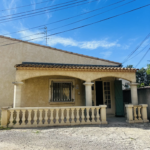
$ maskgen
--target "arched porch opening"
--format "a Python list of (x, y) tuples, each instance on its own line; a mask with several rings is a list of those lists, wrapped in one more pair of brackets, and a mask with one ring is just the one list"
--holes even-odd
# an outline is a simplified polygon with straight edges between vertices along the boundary
[(54, 75), (50, 76), (51, 75), (47, 75), (45, 76), (41, 76), (29, 78), (25, 80), (23, 80), (23, 84), (21, 86), (21, 98), (20, 103), (16, 104), (19, 105), (21, 107), (48, 107), (67, 106), (85, 106), (85, 86), (83, 85), (84, 81), (78, 78), (67, 76), (58, 75)]
[(112, 116), (125, 116), (126, 111), (125, 108), (126, 101), (124, 101), (123, 96), (123, 92), (124, 82), (130, 83), (130, 81), (120, 78), (113, 76), (105, 76), (107, 77), (99, 78), (98, 78), (92, 81), (94, 84), (92, 88), (92, 98), (93, 104), (97, 106), (100, 105), (107, 105), (107, 111), (106, 109), (107, 115)]

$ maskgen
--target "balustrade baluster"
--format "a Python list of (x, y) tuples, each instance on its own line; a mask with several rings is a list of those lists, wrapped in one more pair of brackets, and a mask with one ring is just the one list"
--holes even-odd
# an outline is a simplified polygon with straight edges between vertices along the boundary
[(66, 109), (66, 125), (70, 125), (70, 121), (68, 120), (70, 119), (69, 116), (69, 110), (71, 109), (67, 108)]
[(34, 111), (34, 115), (33, 120), (34, 121), (33, 124), (35, 126), (37, 126), (37, 111), (39, 110), (35, 109), (32, 111)]
[(9, 123), (10, 121), (9, 126), (9, 127), (13, 127), (14, 123), (14, 110), (10, 110), (10, 118)]
[(39, 109), (39, 126), (42, 126), (43, 124), (43, 118), (42, 114), (43, 110), (41, 109)]
[(74, 113), (75, 109), (73, 108), (71, 108), (71, 125), (75, 125), (75, 117)]
[(96, 113), (97, 123), (100, 124), (101, 123), (100, 118), (99, 111), (100, 113), (100, 108), (96, 108)]
[(141, 121), (142, 121), (141, 116), (141, 111), (140, 113), (141, 107), (142, 106), (138, 106), (138, 120)]
[(61, 124), (64, 125), (65, 123), (64, 117), (65, 119), (64, 114), (64, 109), (62, 107), (61, 112)]
[(50, 109), (50, 125), (53, 126), (54, 124), (54, 119), (53, 115), (54, 109)]
[(92, 113), (91, 118), (91, 123), (94, 124), (95, 123), (95, 119), (94, 116), (95, 118), (94, 113), (94, 109), (96, 108), (91, 108)]
[(137, 116), (136, 110), (137, 106), (134, 106), (134, 121), (138, 121)]
[(21, 110), (22, 114), (22, 118), (21, 121), (22, 119), (21, 126), (25, 126), (26, 124), (25, 120), (26, 122), (25, 114), (26, 110)]
[(80, 120), (78, 119), (80, 119), (79, 114), (79, 109), (81, 108), (76, 108), (76, 124), (80, 124)]
[(45, 110), (45, 111), (44, 124), (44, 125), (48, 125), (48, 109)]
[(86, 108), (86, 124), (91, 124), (89, 113), (90, 113), (89, 110), (91, 108)]
[(59, 125), (59, 109), (56, 109), (55, 108), (56, 112), (55, 124)]
[(31, 115), (32, 110), (30, 108), (28, 111), (28, 120), (27, 118), (28, 122), (27, 124), (28, 126), (32, 125), (31, 120), (32, 120)]
[(85, 119), (84, 112), (84, 108), (81, 108), (81, 124), (85, 124)]
[(16, 110), (16, 122), (15, 126), (18, 126), (16, 127), (20, 126), (20, 110)]

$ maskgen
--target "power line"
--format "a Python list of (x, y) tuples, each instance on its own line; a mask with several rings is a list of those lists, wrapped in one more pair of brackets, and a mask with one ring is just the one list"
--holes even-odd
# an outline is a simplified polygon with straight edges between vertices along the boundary
[[(84, 25), (74, 28), (67, 30), (66, 30), (59, 32), (48, 35), (47, 36), (47, 37), (59, 34), (71, 31), (85, 27), (98, 23), (105, 21), (110, 19), (115, 18), (122, 15), (135, 11), (146, 7), (150, 6), (150, 4), (148, 4), (143, 6), (130, 10), (131, 11), (127, 11), (123, 13), (113, 16), (109, 17), (105, 19), (100, 20), (95, 22), (93, 22), (89, 24)], [(6, 46), (19, 43), (23, 41), (17, 41), (19, 42), (4, 44), (5, 45), (0, 45), (1, 46)], [(27, 40), (26, 41), (26, 42), (41, 38), (44, 38), (42, 37), (37, 37), (39, 38), (35, 38)]]
[(122, 64), (124, 63), (136, 52), (146, 40), (150, 37), (150, 32), (144, 39), (136, 48), (135, 50), (131, 52), (129, 56), (124, 60)]
[[(36, 12), (34, 11), (45, 9), (51, 7), (57, 6), (69, 3), (76, 1), (78, 0), (72, 0), (70, 1), (57, 4), (44, 7), (40, 8), (27, 11), (25, 11), (21, 12), (8, 15), (1, 16), (0, 18), (9, 17), (10, 15), (10, 17), (14, 15), (15, 16), (16, 15), (25, 13), (26, 14), (28, 12), (34, 12), (32, 11)], [(88, 1), (86, 0), (80, 0), (83, 1)], [(80, 2), (80, 1), (79, 0), (79, 2)], [(47, 10), (45, 10), (45, 11), (46, 11)]]
[(6, 11), (20, 8), (25, 7), (26, 7), (39, 4), (48, 2), (53, 1), (55, 0), (47, 0), (49, 1), (38, 2), (40, 3), (35, 3), (31, 4), (33, 3), (26, 5), (20, 6), (8, 9), (0, 10), (1, 11)]
[(3, 36), (10, 35), (11, 33), (11, 35), (15, 33), (17, 33), (28, 30), (42, 27), (43, 26), (44, 26), (56, 23), (71, 19), (76, 17), (84, 15), (98, 10), (111, 6), (122, 2), (123, 1), (125, 0), (120, 0), (122, 1), (119, 1), (115, 3), (109, 4), (111, 5), (106, 5), (106, 6), (95, 9), (84, 13), (80, 14), (70, 17), (66, 18), (53, 22), (45, 24), (39, 26), (31, 27), (31, 28), (18, 31), (12, 32), (8, 34), (3, 34)]
[[(58, 27), (48, 30), (45, 31), (50, 31), (60, 28), (74, 24), (80, 22), (94, 17), (105, 13), (115, 9), (123, 6), (131, 3), (132, 2), (136, 1), (137, 0), (133, 0), (129, 2), (121, 5), (108, 10), (94, 15), (80, 20), (67, 24), (62, 26)], [(35, 33), (37, 34), (34, 34), (23, 37), (24, 38), (37, 35), (40, 33)], [(5, 43), (4, 41), (3, 43)], [(43, 29), (43, 28), (42, 27), (42, 29)]]
[(146, 52), (142, 58), (138, 63), (136, 66), (137, 67), (141, 62), (149, 51), (150, 49), (150, 47)]
[[(48, 9), (36, 12), (31, 13), (18, 16), (8, 18), (4, 19), (2, 19), (1, 18), (0, 23), (3, 23), (16, 20), (27, 18), (32, 17), (39, 15), (45, 14), (45, 12), (49, 12), (47, 11), (52, 12), (53, 12), (66, 9), (71, 8), (73, 7), (82, 5), (93, 2), (97, 1), (99, 0), (95, 0), (80, 4), (76, 5), (73, 4), (75, 4), (80, 3), (84, 1), (88, 1), (87, 0), (84, 0), (74, 3), (61, 6), (52, 8), (50, 9)], [(74, 6), (67, 7), (65, 6), (70, 6), (68, 5), (72, 5)], [(49, 10), (53, 10), (54, 11), (49, 11)], [(57, 8), (61, 8), (63, 9), (59, 9)], [(62, 7), (63, 7), (65, 8), (62, 8)]]
[(150, 45), (150, 42), (149, 44), (145, 46), (142, 50), (131, 58), (127, 60), (127, 61), (132, 59), (138, 55)]

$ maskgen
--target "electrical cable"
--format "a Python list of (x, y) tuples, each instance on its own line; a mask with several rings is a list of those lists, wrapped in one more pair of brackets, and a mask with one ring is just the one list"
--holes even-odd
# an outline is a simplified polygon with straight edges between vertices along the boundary
[(111, 5), (106, 5), (106, 6), (95, 9), (84, 13), (80, 14), (70, 17), (66, 18), (53, 22), (45, 24), (39, 26), (31, 27), (31, 28), (18, 31), (12, 32), (8, 34), (3, 34), (3, 36), (10, 35), (24, 31), (33, 29), (38, 28), (52, 24), (60, 22), (74, 18), (80, 16), (93, 12), (107, 7), (117, 4), (125, 0), (120, 0), (122, 1), (119, 1), (115, 3), (109, 4)]
[[(133, 0), (129, 2), (103, 12), (94, 15), (59, 27), (57, 27), (46, 31), (52, 31), (52, 30), (55, 30), (59, 28), (61, 28), (70, 25), (86, 20), (105, 13), (120, 7), (119, 8), (125, 5), (130, 4), (132, 2), (136, 1), (136, 0)], [(35, 36), (35, 35), (38, 35), (40, 33), (32, 34), (32, 35), (25, 36), (23, 38), (30, 37), (30, 36)], [(3, 42), (3, 43), (5, 43)], [(40, 32), (41, 33), (41, 32)], [(0, 42), (1, 43), (1, 42)]]
[(150, 47), (146, 52), (142, 58), (135, 67), (136, 68), (141, 62), (149, 51), (150, 49)]
[[(52, 12), (58, 11), (70, 8), (77, 6), (83, 5), (89, 3), (91, 3), (99, 0), (94, 0), (89, 2), (83, 3), (79, 2), (75, 3), (62, 6), (54, 8), (48, 9), (41, 11), (27, 14), (13, 17), (2, 19), (1, 18), (0, 23), (3, 23), (16, 20), (27, 18), (36, 16), (45, 14), (47, 12), (49, 12), (47, 11)], [(76, 3), (80, 3), (82, 4), (75, 5), (73, 4), (78, 4)], [(70, 6), (68, 5), (72, 5), (74, 6), (67, 7), (65, 6)], [(62, 8), (61, 10), (57, 8)], [(49, 10), (51, 10), (53, 11), (49, 11)], [(62, 7), (63, 7), (65, 8), (63, 8)]]
[[(148, 4), (143, 6), (127, 11), (123, 13), (118, 14), (104, 19), (94, 22), (80, 26), (78, 26), (78, 27), (67, 30), (66, 30), (59, 32), (51, 34), (46, 37), (48, 37), (59, 34), (71, 31), (85, 27), (98, 23), (103, 22), (107, 20), (109, 20), (113, 18), (115, 18), (122, 15), (135, 11), (146, 7), (150, 6), (150, 4)], [(6, 46), (19, 43), (23, 41), (18, 41), (14, 43), (3, 44), (5, 45), (0, 45), (0, 48), (2, 46)], [(26, 41), (26, 42), (41, 38), (43, 38), (43, 36), (41, 37), (35, 38), (27, 40)]]
[(124, 63), (136, 52), (146, 40), (150, 37), (150, 32), (144, 39), (136, 48), (135, 50), (131, 52), (129, 56), (124, 60), (122, 64)]

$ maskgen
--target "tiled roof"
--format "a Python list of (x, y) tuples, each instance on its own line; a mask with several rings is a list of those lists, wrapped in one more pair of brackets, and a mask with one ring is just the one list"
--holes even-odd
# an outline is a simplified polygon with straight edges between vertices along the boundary
[[(8, 37), (7, 37), (0, 35), (0, 38), (3, 38), (11, 40), (25, 43), (33, 45), (42, 47), (52, 49), (58, 51), (60, 51), (66, 53), (75, 55), (79, 56), (93, 59), (98, 60), (104, 61), (107, 62), (116, 64), (121, 65), (121, 63), (108, 60), (103, 59), (90, 56), (80, 54), (67, 51), (59, 49), (54, 48), (49, 46), (46, 46), (34, 43), (21, 40)], [(8, 44), (10, 43), (6, 43), (6, 45)]]
[(32, 68), (54, 68), (69, 69), (94, 69), (98, 70), (96, 69), (101, 70), (126, 70), (135, 71), (138, 69), (132, 68), (123, 68), (118, 66), (114, 66), (108, 65), (110, 66), (98, 65), (93, 65), (77, 64), (67, 64), (51, 63), (43, 63), (27, 62), (23, 62), (22, 64), (18, 64), (14, 66), (17, 68), (21, 68), (25, 69)]

